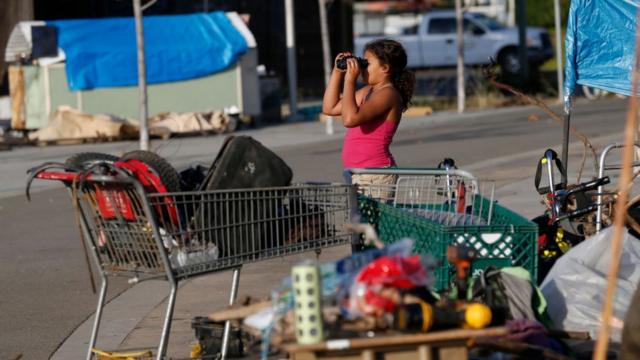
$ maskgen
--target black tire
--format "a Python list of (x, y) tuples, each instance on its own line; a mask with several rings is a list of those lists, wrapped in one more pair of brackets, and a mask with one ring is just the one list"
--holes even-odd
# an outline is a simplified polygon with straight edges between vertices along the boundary
[(498, 61), (503, 74), (512, 76), (517, 74), (521, 71), (522, 67), (518, 54), (516, 49), (511, 48), (509, 49), (503, 50), (500, 54)]
[(82, 152), (73, 155), (67, 159), (66, 158), (65, 165), (74, 168), (83, 169), (87, 169), (91, 166), (97, 163), (105, 162), (111, 164), (119, 160), (118, 157), (110, 154), (94, 152)]
[(121, 160), (125, 161), (128, 160), (138, 160), (144, 163), (156, 173), (167, 190), (169, 192), (177, 192), (181, 191), (179, 174), (171, 164), (163, 158), (152, 152), (140, 150), (136, 150), (127, 153), (122, 156)]

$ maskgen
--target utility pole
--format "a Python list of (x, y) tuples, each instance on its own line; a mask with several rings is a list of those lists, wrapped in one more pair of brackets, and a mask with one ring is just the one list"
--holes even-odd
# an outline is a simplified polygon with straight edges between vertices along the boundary
[(527, 39), (526, 30), (527, 26), (526, 21), (525, 0), (519, 0), (516, 9), (516, 13), (518, 28), (519, 39), (518, 54), (519, 60), (521, 67), (520, 71), (521, 81), (521, 87), (525, 87), (529, 80), (528, 58), (527, 51)]
[(455, 0), (456, 23), (457, 67), (457, 107), (458, 113), (463, 113), (465, 108), (465, 92), (464, 57), (464, 46), (463, 23), (463, 16), (461, 0)]
[(563, 62), (561, 37), (562, 29), (561, 24), (560, 9), (559, 0), (554, 0), (555, 33), (556, 43), (556, 57), (557, 77), (558, 99), (559, 103), (563, 103)]
[[(325, 4), (325, 0), (318, 0), (319, 12), (319, 16), (321, 28), (321, 38), (323, 54), (323, 60), (324, 74), (325, 84), (328, 84), (331, 74), (332, 63), (330, 53), (330, 42), (328, 32), (326, 9)], [(327, 134), (330, 135), (334, 133), (333, 122), (333, 116), (327, 116), (326, 119), (325, 129)]]
[(515, 26), (515, 0), (508, 0), (508, 11), (507, 24), (510, 28), (511, 27)]
[(289, 97), (289, 101), (290, 113), (289, 120), (295, 120), (297, 116), (297, 69), (295, 39), (294, 7), (292, 0), (285, 0), (285, 16), (286, 36), (287, 58), (288, 77)]
[(140, 129), (140, 150), (149, 150), (149, 136), (147, 122), (147, 98), (146, 75), (145, 57), (144, 48), (144, 39), (142, 19), (142, 10), (140, 0), (133, 0), (136, 32), (137, 46), (138, 77)]

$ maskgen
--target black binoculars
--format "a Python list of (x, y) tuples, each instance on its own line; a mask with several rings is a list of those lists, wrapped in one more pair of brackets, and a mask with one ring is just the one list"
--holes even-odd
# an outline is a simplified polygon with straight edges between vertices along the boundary
[(358, 62), (358, 63), (361, 68), (365, 68), (368, 66), (368, 62), (366, 59), (358, 57), (352, 56), (347, 56), (337, 60), (336, 65), (338, 69), (342, 70), (346, 70), (347, 68), (347, 59), (351, 58), (355, 58)]

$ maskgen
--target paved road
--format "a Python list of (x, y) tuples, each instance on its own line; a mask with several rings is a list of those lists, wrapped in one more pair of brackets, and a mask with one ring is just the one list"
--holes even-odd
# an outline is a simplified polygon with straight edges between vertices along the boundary
[[(90, 289), (72, 210), (66, 194), (62, 189), (39, 188), (33, 195), (34, 201), (28, 204), (23, 195), (15, 195), (22, 189), (25, 169), (44, 161), (62, 160), (71, 153), (91, 150), (118, 154), (135, 148), (137, 144), (124, 142), (87, 146), (40, 148), (26, 148), (0, 154), (0, 236), (3, 249), (0, 253), (0, 281), (3, 289), (0, 296), (0, 359), (13, 358), (22, 352), (29, 359), (47, 358), (68, 334), (92, 312), (95, 298)], [(405, 119), (392, 149), (401, 166), (433, 166), (445, 157), (455, 158), (460, 167), (472, 170), (482, 177), (496, 180), (500, 187), (533, 176), (535, 162), (545, 148), (553, 147), (559, 150), (561, 128), (543, 115), (537, 122), (528, 121), (528, 115), (540, 112), (532, 108), (521, 108), (462, 115), (437, 114), (432, 117)], [(323, 135), (319, 124), (306, 123), (282, 126), (246, 132), (278, 152), (294, 170), (296, 180), (325, 180), (340, 181), (340, 132), (332, 136)], [(577, 105), (573, 116), (574, 124), (599, 144), (621, 139), (626, 103), (617, 99)], [(223, 137), (182, 139), (155, 143), (161, 146), (159, 152), (179, 167), (198, 161), (209, 162), (217, 152)], [(128, 287), (124, 280), (111, 284), (110, 295), (114, 296)], [(524, 203), (522, 210), (528, 215), (538, 209), (529, 210)], [(569, 169), (576, 170), (574, 162)]]

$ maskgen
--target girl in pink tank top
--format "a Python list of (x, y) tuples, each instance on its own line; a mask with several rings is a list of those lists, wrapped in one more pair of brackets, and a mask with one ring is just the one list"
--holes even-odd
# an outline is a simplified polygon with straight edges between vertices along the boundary
[[(345, 52), (337, 55), (332, 73), (323, 98), (323, 114), (341, 116), (347, 130), (344, 140), (342, 152), (343, 169), (347, 170), (351, 168), (384, 167), (395, 166), (396, 162), (389, 148), (399, 124), (403, 113), (408, 107), (412, 96), (415, 79), (414, 74), (406, 69), (407, 61), (406, 53), (401, 44), (393, 40), (383, 39), (370, 42), (365, 46), (364, 59), (354, 57), (351, 53)], [(356, 80), (361, 73), (365, 86), (356, 91)], [(346, 70), (338, 67), (339, 60), (346, 61)]]

